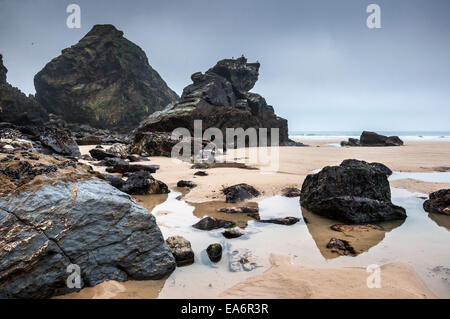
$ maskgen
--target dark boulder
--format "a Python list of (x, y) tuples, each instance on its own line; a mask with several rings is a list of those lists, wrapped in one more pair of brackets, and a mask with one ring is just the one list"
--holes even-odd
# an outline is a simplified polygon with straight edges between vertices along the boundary
[(158, 194), (164, 194), (169, 193), (168, 186), (164, 183), (160, 181), (153, 178), (148, 171), (139, 171), (129, 175), (128, 179), (123, 183), (121, 190), (129, 194), (137, 195)]
[(89, 150), (89, 152), (94, 159), (99, 160), (103, 160), (107, 158), (114, 158), (116, 157), (115, 154), (111, 153), (99, 148), (96, 148)]
[(263, 220), (258, 220), (258, 222), (265, 223), (270, 223), (282, 225), (292, 225), (297, 223), (301, 220), (299, 218), (290, 216), (289, 217), (279, 218), (275, 218)]
[(104, 179), (110, 184), (114, 187), (120, 190), (121, 190), (124, 183), (124, 180), (116, 176), (107, 174), (103, 174)]
[(197, 185), (192, 182), (192, 181), (181, 180), (177, 182), (177, 187), (182, 187), (193, 188), (197, 186)]
[(234, 228), (232, 229), (226, 229), (226, 230), (222, 232), (222, 234), (225, 238), (230, 239), (237, 238), (242, 236), (246, 233), (238, 229)]
[(213, 217), (205, 217), (191, 227), (202, 230), (212, 230), (222, 228), (229, 228), (234, 226), (235, 225), (233, 222), (215, 218)]
[(159, 168), (159, 165), (150, 165), (130, 164), (126, 164), (118, 163), (113, 166), (106, 169), (107, 172), (112, 173), (122, 173), (122, 174), (135, 172), (144, 171), (151, 173), (155, 173)]
[(224, 188), (222, 191), (226, 197), (226, 202), (229, 203), (234, 203), (245, 200), (260, 196), (262, 194), (252, 186), (244, 183), (240, 183), (242, 184), (239, 184)]
[(403, 141), (397, 136), (386, 136), (375, 133), (376, 132), (363, 131), (360, 137), (360, 142), (361, 146), (399, 146), (403, 145)]
[(360, 140), (355, 138), (349, 138), (348, 141), (341, 141), (341, 146), (360, 146)]
[(114, 166), (120, 164), (125, 165), (129, 165), (128, 162), (127, 162), (122, 159), (116, 157), (112, 158), (108, 157), (94, 165), (99, 166), (108, 166), (106, 167)]
[(335, 238), (331, 238), (328, 244), (327, 244), (326, 248), (331, 249), (331, 251), (336, 253), (340, 255), (347, 255), (356, 256), (357, 254), (354, 248), (350, 245), (348, 241), (340, 239)]
[(54, 126), (29, 126), (23, 127), (21, 129), (23, 133), (30, 133), (36, 137), (40, 142), (44, 146), (51, 150), (50, 151), (58, 154), (67, 156), (76, 157), (81, 156), (78, 145), (75, 140), (72, 136), (69, 131), (58, 128)]
[(7, 83), (7, 70), (3, 63), (3, 58), (0, 53), (0, 122), (7, 122), (19, 125), (42, 124), (48, 121), (49, 118), (46, 109), (31, 95), (27, 96), (18, 89)]
[(47, 108), (49, 112), (60, 115), (68, 122), (88, 124), (94, 127), (118, 129), (126, 129), (133, 128), (148, 115), (163, 108), (168, 104), (178, 99), (177, 94), (171, 90), (157, 72), (149, 65), (147, 57), (143, 50), (135, 44), (123, 37), (123, 32), (118, 30), (113, 25), (96, 25), (76, 44), (63, 50), (60, 55), (49, 62), (34, 78), (37, 100)]
[(437, 191), (430, 194), (429, 195), (429, 199), (424, 202), (423, 205), (424, 210), (430, 213), (436, 213), (450, 216), (450, 189), (442, 189)]
[(372, 222), (402, 219), (406, 218), (406, 213), (404, 208), (392, 204), (391, 199), (390, 187), (386, 173), (378, 170), (366, 163), (362, 162), (358, 165), (353, 165), (349, 167), (344, 165), (338, 166), (330, 166), (324, 167), (321, 171), (316, 174), (312, 174), (307, 176), (302, 186), (300, 201), (301, 205), (313, 213), (344, 222), (354, 224), (360, 224)]
[(194, 253), (191, 246), (191, 243), (182, 236), (172, 236), (167, 238), (166, 242), (175, 259), (178, 266), (183, 266), (191, 264), (194, 262)]
[(374, 169), (388, 176), (392, 175), (392, 170), (390, 169), (385, 165), (381, 163), (376, 162), (368, 163), (364, 161), (360, 160), (352, 159), (345, 159), (340, 165), (340, 166), (347, 167), (361, 168), (363, 169), (369, 166)]
[(209, 245), (206, 250), (209, 258), (212, 262), (219, 262), (222, 256), (222, 248), (221, 244), (217, 243), (216, 243)]

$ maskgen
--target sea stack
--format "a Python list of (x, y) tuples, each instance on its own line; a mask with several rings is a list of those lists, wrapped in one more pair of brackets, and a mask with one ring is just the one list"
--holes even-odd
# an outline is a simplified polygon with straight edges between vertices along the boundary
[(65, 121), (75, 123), (88, 124), (94, 127), (122, 130), (135, 128), (140, 122), (150, 114), (163, 108), (168, 104), (178, 99), (177, 94), (168, 87), (166, 83), (161, 77), (150, 65), (146, 55), (140, 47), (123, 37), (123, 32), (118, 30), (112, 25), (96, 25), (76, 44), (63, 50), (61, 55), (49, 62), (34, 78), (37, 100), (46, 107), (49, 112), (62, 116)]

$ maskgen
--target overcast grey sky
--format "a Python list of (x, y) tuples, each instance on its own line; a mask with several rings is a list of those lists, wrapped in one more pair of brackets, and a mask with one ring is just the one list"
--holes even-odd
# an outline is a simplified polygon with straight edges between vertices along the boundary
[[(378, 0), (361, 1), (343, 0), (318, 1), (208, 0), (123, 1), (0, 0), (0, 52), (8, 69), (8, 81), (26, 93), (34, 93), (33, 77), (49, 61), (60, 54), (62, 49), (74, 44), (86, 34), (94, 24), (113, 24), (146, 52), (150, 62), (172, 89), (181, 94), (183, 88), (190, 83), (190, 75), (197, 71), (205, 71), (220, 59), (246, 55), (250, 61), (260, 60), (261, 66), (259, 80), (252, 91), (261, 94), (274, 107), (277, 114), (288, 119), (290, 130), (450, 130), (450, 1)], [(81, 29), (69, 29), (66, 25), (66, 6), (75, 2), (81, 6)], [(366, 25), (366, 8), (371, 2), (381, 6), (381, 29), (369, 29)]]

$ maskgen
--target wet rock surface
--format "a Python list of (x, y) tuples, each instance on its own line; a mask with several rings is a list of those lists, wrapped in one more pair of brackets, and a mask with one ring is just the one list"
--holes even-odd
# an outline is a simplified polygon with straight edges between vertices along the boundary
[(149, 65), (147, 57), (140, 47), (123, 37), (123, 32), (118, 30), (113, 25), (96, 25), (76, 44), (63, 50), (61, 55), (53, 59), (35, 76), (36, 98), (50, 112), (61, 116), (68, 122), (88, 124), (94, 127), (120, 129), (134, 128), (140, 121), (153, 112), (160, 110), (168, 104), (177, 100), (178, 96), (167, 85), (157, 72)]
[(212, 230), (222, 228), (229, 228), (234, 226), (235, 224), (232, 222), (212, 217), (205, 217), (191, 227), (202, 230)]
[(242, 236), (246, 233), (245, 232), (237, 228), (232, 228), (234, 229), (226, 229), (226, 230), (222, 232), (222, 234), (225, 238), (230, 239), (237, 238)]
[(381, 163), (376, 162), (368, 163), (364, 161), (360, 160), (352, 159), (345, 159), (340, 165), (340, 166), (352, 168), (361, 168), (363, 169), (369, 166), (378, 171), (388, 176), (392, 175), (392, 170), (390, 169), (385, 165)]
[(149, 165), (131, 164), (125, 163), (127, 164), (118, 163), (114, 165), (114, 166), (106, 168), (106, 171), (110, 173), (121, 173), (121, 174), (137, 172), (141, 171), (145, 171), (150, 173), (154, 173), (160, 168), (159, 165)]
[(206, 250), (207, 253), (209, 258), (212, 262), (217, 262), (221, 260), (222, 254), (223, 249), (220, 243), (215, 243), (210, 245), (209, 245)]
[(355, 257), (356, 253), (353, 247), (346, 240), (334, 238), (331, 238), (329, 242), (326, 247), (326, 248), (331, 249), (331, 251), (336, 253), (340, 255), (351, 255)]
[(262, 220), (258, 220), (258, 222), (265, 223), (270, 223), (282, 225), (292, 225), (298, 223), (300, 220), (300, 218), (289, 216), (290, 217), (278, 218), (268, 219)]
[(125, 181), (120, 189), (125, 192), (129, 194), (137, 195), (158, 194), (164, 194), (169, 193), (168, 186), (164, 183), (160, 181), (153, 178), (148, 171), (139, 171), (129, 175), (127, 180)]
[[(146, 210), (133, 202), (129, 196), (90, 174), (85, 165), (78, 168), (67, 167), (45, 172), (45, 179), (21, 177), (24, 181), (0, 198), (0, 286), (0, 298), (45, 298), (74, 291), (66, 287), (67, 267), (71, 264), (79, 265), (81, 272), (81, 287), (95, 285), (107, 280), (115, 280), (119, 281), (132, 280), (159, 279), (170, 273), (175, 268), (175, 262), (152, 215)], [(53, 163), (54, 159), (48, 158), (49, 164)]]
[(183, 266), (191, 264), (194, 262), (194, 253), (191, 246), (191, 243), (182, 236), (172, 236), (167, 238), (166, 242), (177, 263), (177, 266)]
[(257, 197), (261, 195), (261, 193), (252, 186), (244, 183), (240, 183), (242, 184), (239, 184), (224, 188), (222, 191), (226, 197), (226, 202), (229, 203), (234, 203)]
[(424, 210), (430, 213), (434, 213), (446, 215), (450, 216), (450, 189), (442, 189), (429, 194), (429, 199), (424, 202), (423, 205)]
[[(245, 130), (249, 128), (267, 128), (270, 136), (270, 128), (279, 128), (279, 145), (303, 145), (292, 141), (288, 137), (287, 120), (277, 116), (272, 106), (268, 105), (265, 99), (258, 94), (249, 92), (256, 82), (258, 78), (260, 63), (247, 63), (245, 56), (237, 59), (223, 59), (203, 74), (199, 71), (191, 76), (193, 83), (185, 88), (179, 101), (171, 104), (161, 111), (154, 113), (141, 123), (136, 134), (147, 132), (170, 132), (179, 127), (187, 128), (193, 137), (194, 133), (194, 120), (202, 120), (202, 130), (212, 127), (218, 127), (226, 137), (226, 128), (241, 128)], [(272, 143), (269, 135), (268, 144)]]
[(230, 207), (222, 208), (218, 209), (218, 212), (221, 212), (227, 214), (252, 214), (260, 212), (258, 207), (245, 206), (241, 206), (239, 207)]
[(377, 221), (383, 221), (401, 219), (406, 219), (406, 212), (404, 208), (392, 204), (391, 199), (390, 187), (386, 174), (368, 164), (362, 162), (357, 166), (328, 166), (323, 168), (319, 173), (308, 175), (304, 181), (301, 192), (301, 205), (312, 212), (329, 218), (342, 221), (347, 223), (360, 224)]
[(386, 136), (373, 132), (367, 131), (363, 131), (360, 137), (360, 139), (350, 138), (346, 141), (341, 141), (341, 146), (401, 146), (405, 143), (397, 136)]

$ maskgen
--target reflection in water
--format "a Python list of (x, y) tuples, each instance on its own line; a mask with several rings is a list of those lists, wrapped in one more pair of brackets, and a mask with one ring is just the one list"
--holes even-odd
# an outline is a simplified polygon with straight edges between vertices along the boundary
[[(110, 297), (110, 293), (116, 293), (114, 298), (207, 298), (218, 296), (223, 291), (248, 278), (263, 272), (270, 267), (269, 257), (271, 253), (288, 256), (297, 264), (313, 267), (366, 267), (371, 264), (381, 265), (393, 262), (402, 262), (413, 266), (430, 289), (440, 297), (450, 298), (450, 274), (441, 271), (437, 276), (435, 269), (450, 269), (450, 252), (447, 247), (450, 240), (450, 232), (436, 224), (444, 225), (444, 221), (437, 216), (427, 216), (422, 207), (424, 200), (416, 198), (414, 194), (392, 189), (392, 197), (394, 204), (402, 206), (407, 210), (408, 217), (405, 221), (381, 223), (383, 230), (353, 233), (347, 229), (343, 232), (331, 230), (329, 226), (339, 223), (301, 210), (298, 197), (288, 198), (279, 196), (263, 199), (257, 203), (261, 219), (265, 219), (290, 216), (297, 217), (306, 217), (309, 223), (305, 224), (303, 219), (291, 226), (258, 223), (253, 220), (244, 218), (241, 225), (246, 225), (244, 236), (232, 239), (225, 239), (221, 233), (223, 229), (208, 231), (198, 230), (190, 226), (206, 215), (221, 217), (227, 214), (216, 212), (218, 208), (228, 207), (226, 203), (212, 202), (199, 204), (186, 202), (180, 198), (180, 190), (174, 189), (167, 195), (134, 196), (138, 202), (153, 213), (165, 238), (174, 235), (181, 235), (190, 241), (195, 255), (195, 263), (186, 267), (179, 267), (164, 281), (149, 281), (120, 283), (95, 294), (95, 289), (101, 290), (103, 283), (92, 290), (82, 289), (87, 292), (86, 299), (96, 296)], [(326, 246), (331, 237), (346, 239), (359, 251), (356, 257), (345, 256), (340, 257), (327, 251)], [(247, 271), (230, 272), (230, 262), (235, 250), (251, 252), (252, 260), (258, 267)], [(206, 249), (211, 243), (220, 243), (223, 247), (223, 257), (218, 263), (212, 263), (207, 256)], [(256, 203), (245, 203), (244, 205), (256, 205)]]
[(340, 255), (335, 249), (327, 248), (327, 244), (329, 243), (331, 238), (334, 238), (347, 241), (354, 250), (354, 254), (358, 255), (369, 250), (372, 247), (380, 243), (385, 238), (385, 234), (395, 228), (403, 224), (404, 220), (392, 221), (373, 224), (381, 227), (366, 227), (354, 226), (346, 227), (341, 231), (334, 230), (330, 227), (337, 224), (342, 224), (341, 222), (326, 218), (312, 213), (302, 207), (302, 215), (307, 222), (306, 224), (309, 231), (322, 255), (327, 259), (339, 257)]
[(450, 216), (445, 215), (441, 214), (432, 213), (428, 213), (428, 217), (432, 220), (438, 225), (445, 228), (449, 231), (450, 231)]
[(207, 216), (234, 222), (238, 227), (243, 228), (247, 227), (248, 221), (256, 219), (250, 215), (252, 214), (240, 213), (227, 213), (219, 212), (218, 209), (245, 206), (258, 208), (258, 203), (252, 202), (240, 203), (225, 203), (222, 201), (208, 201), (210, 202), (196, 203), (192, 203), (188, 202), (188, 204), (195, 207), (193, 214), (200, 219)]

